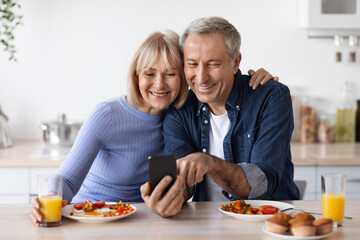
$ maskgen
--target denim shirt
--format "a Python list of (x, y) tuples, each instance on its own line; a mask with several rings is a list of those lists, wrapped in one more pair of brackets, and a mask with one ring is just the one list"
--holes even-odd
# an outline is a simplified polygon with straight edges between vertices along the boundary
[[(270, 81), (254, 90), (249, 85), (250, 76), (242, 75), (239, 69), (234, 78), (233, 87), (225, 105), (231, 124), (230, 130), (225, 137), (223, 144), (225, 161), (239, 165), (244, 171), (251, 188), (249, 197), (236, 196), (223, 190), (222, 192), (229, 200), (242, 199), (295, 200), (300, 198), (299, 192), (293, 180), (294, 168), (291, 158), (290, 145), (291, 135), (294, 127), (292, 105), (289, 89), (281, 83)], [(182, 108), (178, 110), (173, 107), (169, 108), (164, 120), (164, 130), (165, 154), (175, 154), (178, 159), (194, 152), (208, 152), (209, 146), (209, 129), (210, 119), (208, 106), (198, 101), (195, 94), (190, 89), (188, 99)], [(257, 176), (252, 176), (252, 172), (247, 174), (246, 169), (252, 169), (255, 164), (255, 172), (262, 174), (266, 177), (265, 182), (267, 182), (265, 189), (260, 191), (262, 194), (258, 196), (251, 196), (251, 192), (258, 188), (264, 188), (264, 181), (256, 181)], [(206, 181), (203, 181), (195, 185), (193, 200), (198, 201), (204, 201)]]

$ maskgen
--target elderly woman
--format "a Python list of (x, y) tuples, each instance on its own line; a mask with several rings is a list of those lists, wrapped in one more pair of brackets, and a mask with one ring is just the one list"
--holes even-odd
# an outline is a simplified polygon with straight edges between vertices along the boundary
[[(140, 186), (148, 181), (148, 169), (147, 158), (151, 155), (159, 155), (163, 153), (164, 144), (162, 130), (164, 112), (171, 103), (179, 109), (186, 100), (188, 89), (183, 70), (183, 61), (179, 45), (179, 36), (170, 30), (164, 33), (156, 32), (151, 34), (138, 48), (130, 65), (128, 80), (128, 94), (123, 96), (100, 103), (90, 115), (82, 127), (70, 152), (58, 172), (64, 178), (63, 199), (63, 206), (68, 202), (83, 202), (87, 200), (96, 201), (107, 201), (142, 202), (140, 191)], [(273, 78), (266, 70), (260, 69), (256, 73), (252, 72), (254, 85)], [(39, 201), (36, 197), (31, 215), (32, 221), (38, 226), (42, 219), (39, 211)], [(180, 176), (174, 184), (181, 186), (185, 185), (183, 180)], [(182, 196), (178, 196), (174, 201), (183, 201)]]

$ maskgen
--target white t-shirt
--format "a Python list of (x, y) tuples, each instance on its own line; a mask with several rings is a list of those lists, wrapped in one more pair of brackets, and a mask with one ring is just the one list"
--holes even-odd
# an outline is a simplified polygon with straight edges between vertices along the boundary
[[(227, 113), (217, 116), (210, 112), (210, 131), (209, 138), (210, 136), (209, 154), (213, 155), (221, 159), (224, 159), (223, 143), (224, 139), (230, 128), (230, 121)], [(206, 180), (207, 184), (206, 186), (205, 201), (225, 201), (229, 200), (222, 194), (222, 188), (215, 182), (212, 179), (209, 175), (206, 175)]]

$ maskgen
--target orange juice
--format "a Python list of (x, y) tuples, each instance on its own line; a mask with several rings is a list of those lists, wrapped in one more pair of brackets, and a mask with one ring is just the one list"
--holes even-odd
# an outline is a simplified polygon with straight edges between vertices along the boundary
[(333, 220), (335, 222), (340, 222), (342, 221), (344, 217), (345, 201), (345, 195), (337, 193), (325, 193), (323, 194), (322, 195), (322, 212), (323, 218), (329, 218)]
[(43, 222), (59, 222), (61, 219), (62, 199), (60, 196), (56, 195), (49, 195), (45, 196), (39, 197), (40, 207), (40, 212), (43, 218)]

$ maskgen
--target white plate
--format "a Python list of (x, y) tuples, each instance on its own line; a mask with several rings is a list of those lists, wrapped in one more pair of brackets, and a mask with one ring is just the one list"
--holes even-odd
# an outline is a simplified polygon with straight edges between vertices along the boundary
[(279, 234), (270, 232), (265, 229), (265, 226), (263, 226), (262, 229), (264, 232), (268, 234), (277, 238), (283, 239), (294, 240), (309, 240), (322, 239), (327, 237), (333, 234), (334, 232), (334, 231), (328, 234), (315, 236), (310, 236), (306, 237), (302, 236), (295, 236), (288, 234), (290, 233), (284, 234)]
[[(256, 207), (257, 208), (263, 205), (270, 205), (279, 208), (279, 211), (290, 208), (293, 210), (289, 210), (284, 213), (291, 213), (296, 208), (292, 205), (287, 203), (275, 201), (252, 200), (244, 200), (246, 204), (251, 204), (252, 207)], [(264, 221), (274, 215), (271, 214), (263, 215), (252, 214), (254, 215), (246, 214), (233, 213), (222, 210), (219, 205), (219, 208), (218, 208), (221, 212), (225, 214), (233, 217), (239, 219), (251, 221)], [(227, 203), (222, 204), (225, 205), (229, 203)]]
[[(93, 223), (108, 222), (116, 220), (123, 218), (125, 218), (135, 213), (136, 211), (136, 207), (132, 205), (129, 205), (134, 209), (132, 212), (125, 215), (114, 216), (110, 217), (94, 216), (83, 215), (85, 214), (83, 213), (75, 213), (72, 215), (69, 214), (72, 212), (73, 212), (73, 203), (62, 208), (62, 215), (67, 218), (68, 218), (82, 222)], [(116, 204), (116, 202), (106, 202), (107, 206), (108, 205)]]

